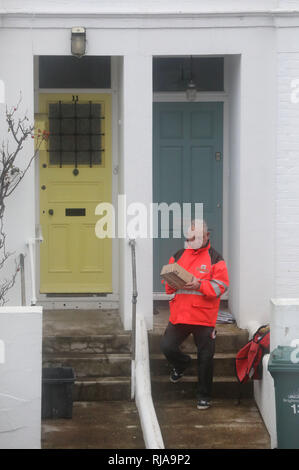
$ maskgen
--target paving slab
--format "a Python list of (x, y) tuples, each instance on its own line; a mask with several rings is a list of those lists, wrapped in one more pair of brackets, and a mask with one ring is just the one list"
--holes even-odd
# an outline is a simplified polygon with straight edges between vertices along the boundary
[[(224, 399), (214, 400), (211, 409), (199, 411), (196, 407), (196, 400), (186, 400), (162, 402), (158, 401), (154, 403), (166, 449), (270, 449), (270, 438), (257, 408), (253, 400), (242, 400), (240, 405), (236, 400)], [(74, 403), (72, 419), (42, 420), (42, 449), (145, 449), (137, 410), (133, 402), (82, 402)]]
[(42, 449), (144, 449), (145, 447), (137, 409), (134, 402), (127, 401), (109, 402), (76, 402), (73, 406), (73, 415), (72, 419), (48, 419), (42, 421)]
[(166, 449), (270, 449), (270, 438), (254, 400), (250, 399), (241, 400), (240, 405), (236, 400), (226, 399), (214, 399), (211, 407), (206, 410), (197, 410), (195, 400), (155, 401), (154, 405), (155, 407), (163, 438)]

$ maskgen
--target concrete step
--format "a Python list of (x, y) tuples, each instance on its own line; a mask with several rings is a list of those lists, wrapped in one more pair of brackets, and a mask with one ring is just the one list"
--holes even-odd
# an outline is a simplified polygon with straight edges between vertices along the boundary
[(80, 401), (84, 401), (88, 402), (93, 401), (106, 401), (129, 400), (131, 396), (131, 379), (128, 377), (86, 377), (75, 381), (73, 392), (73, 399), (75, 402)]
[(42, 425), (42, 449), (116, 449), (137, 449), (144, 449), (145, 447), (139, 418), (135, 403), (121, 400), (122, 401), (100, 402), (74, 402), (72, 419), (53, 419), (43, 420)]
[(47, 355), (43, 357), (43, 367), (72, 367), (75, 372), (75, 376), (79, 378), (84, 377), (95, 377), (99, 376), (104, 377), (125, 376), (129, 377), (131, 373), (131, 356), (128, 354), (71, 354), (62, 356), (54, 355)]
[(107, 334), (84, 336), (45, 336), (43, 339), (43, 355), (52, 354), (76, 353), (103, 354), (129, 353), (131, 349), (131, 333), (119, 333), (117, 334)]
[[(216, 353), (214, 356), (214, 376), (233, 376), (235, 373), (235, 353)], [(165, 375), (169, 376), (170, 370), (171, 368), (163, 354), (151, 354), (150, 359), (150, 364), (151, 374), (154, 376)], [(197, 355), (193, 353), (189, 356), (193, 359), (187, 371), (188, 375), (197, 376)]]
[(120, 315), (118, 310), (91, 309), (65, 309), (49, 310), (45, 309), (43, 313), (43, 337), (52, 336), (58, 336), (85, 337), (97, 335), (113, 334), (116, 335), (120, 334), (124, 331), (121, 320)]
[[(197, 383), (197, 376), (184, 376), (180, 382), (174, 384), (169, 380), (169, 376), (151, 376), (152, 393), (153, 399), (166, 400), (196, 399)], [(235, 376), (227, 377), (219, 376), (214, 376), (213, 383), (213, 391), (212, 393), (214, 398), (233, 398), (237, 399), (241, 392), (241, 398), (253, 398), (253, 383), (251, 382), (241, 385), (240, 386)]]
[[(196, 407), (196, 400), (155, 401), (154, 405), (160, 425), (165, 449), (270, 449), (270, 439), (258, 410), (253, 400), (249, 399), (244, 400), (238, 405), (236, 400), (222, 399), (215, 399), (211, 408), (205, 411), (199, 411)], [(42, 449), (114, 449), (117, 441), (117, 449), (144, 449), (144, 443), (137, 409), (134, 402), (124, 401), (109, 402), (75, 402), (73, 409), (73, 417), (70, 421), (66, 419), (52, 420), (42, 420)]]
[(242, 399), (239, 405), (236, 400), (230, 399), (216, 399), (212, 401), (212, 406), (207, 410), (201, 411), (196, 408), (196, 400), (183, 400), (155, 401), (154, 404), (166, 449), (270, 449), (270, 438), (255, 403), (252, 399)]
[[(131, 393), (131, 379), (128, 377), (86, 377), (76, 379), (73, 391), (73, 397), (74, 401), (100, 401), (129, 400)], [(153, 399), (166, 400), (196, 399), (197, 379), (195, 376), (185, 376), (182, 381), (176, 384), (171, 383), (168, 376), (152, 376), (151, 383)], [(253, 394), (253, 385), (252, 381), (240, 387), (235, 377), (214, 377), (213, 386), (213, 398), (223, 398), (238, 399), (241, 391), (241, 399), (246, 398), (252, 398)]]
[[(130, 353), (131, 347), (131, 333), (122, 329), (118, 312), (84, 311), (59, 311), (53, 312), (47, 311), (44, 319), (43, 362), (44, 367), (55, 367), (66, 366), (74, 368), (76, 376), (74, 391), (74, 401), (109, 401), (130, 399), (131, 391), (130, 377), (131, 373)], [(183, 343), (182, 350), (192, 355), (193, 361), (187, 375), (180, 384), (173, 384), (169, 382), (169, 366), (160, 349), (160, 341), (165, 329), (166, 312), (155, 325), (154, 330), (149, 332), (150, 355), (153, 393), (167, 399), (172, 396), (179, 398), (188, 396), (193, 399), (196, 394), (197, 377), (196, 368), (196, 347), (191, 336)], [(239, 393), (239, 387), (234, 375), (234, 360), (235, 354), (248, 340), (247, 331), (241, 330), (234, 325), (217, 325), (216, 353), (215, 360), (214, 393), (220, 397), (237, 397)], [(252, 384), (242, 386), (243, 396), (252, 396)]]
[[(172, 384), (169, 379), (169, 374), (171, 368), (161, 351), (160, 346), (161, 339), (163, 335), (168, 321), (169, 313), (168, 309), (160, 309), (159, 313), (155, 316), (154, 321), (155, 325), (154, 330), (149, 332), (149, 338), (152, 390), (153, 396), (160, 400), (181, 400), (185, 398), (195, 399), (197, 388), (197, 351), (192, 334), (185, 340), (180, 347), (182, 351), (190, 355), (192, 359), (191, 365), (186, 372), (188, 374), (178, 384)], [(235, 375), (235, 358), (236, 354), (248, 341), (248, 334), (247, 330), (240, 329), (234, 324), (217, 324), (216, 351), (214, 358), (214, 374), (213, 397), (224, 398), (238, 398), (240, 393), (242, 397), (253, 397), (253, 384), (249, 383), (240, 387)]]
[[(216, 343), (216, 353), (235, 353), (241, 349), (248, 341), (248, 330), (239, 329), (235, 324), (217, 324), (216, 327), (217, 332)], [(149, 347), (151, 353), (160, 353), (161, 351), (160, 345), (162, 336), (163, 336), (165, 329), (164, 327), (156, 327), (154, 330), (149, 332)], [(196, 348), (192, 334), (189, 337), (182, 343), (181, 348), (182, 351), (188, 353), (196, 353)]]
[[(43, 357), (43, 367), (72, 367), (75, 371), (76, 377), (95, 377), (100, 376), (104, 377), (125, 376), (129, 377), (131, 373), (131, 356), (127, 354), (76, 354), (52, 355), (48, 354)], [(231, 353), (216, 353), (214, 357), (214, 376), (230, 376), (234, 375), (235, 361), (235, 355)], [(165, 358), (162, 354), (152, 354), (150, 358), (150, 369), (153, 376), (165, 375), (168, 376), (170, 371), (170, 366)], [(196, 354), (191, 354), (192, 362), (188, 369), (188, 375), (197, 376), (197, 359)]]

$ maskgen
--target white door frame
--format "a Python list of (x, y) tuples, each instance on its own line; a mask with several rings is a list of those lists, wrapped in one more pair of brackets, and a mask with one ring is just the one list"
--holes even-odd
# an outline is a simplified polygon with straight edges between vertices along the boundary
[[(46, 308), (83, 308), (118, 308), (119, 304), (119, 282), (118, 278), (119, 266), (119, 245), (117, 239), (112, 239), (112, 282), (113, 294), (98, 295), (96, 294), (88, 295), (82, 294), (74, 296), (68, 296), (58, 295), (51, 296), (40, 293), (40, 252), (37, 245), (36, 250), (36, 287), (38, 304), (42, 304)], [(117, 58), (111, 56), (111, 89), (96, 89), (92, 88), (88, 89), (54, 88), (39, 88), (39, 76), (38, 57), (35, 57), (34, 64), (34, 95), (35, 99), (34, 106), (35, 113), (37, 113), (39, 108), (39, 93), (55, 94), (62, 93), (78, 93), (78, 90), (81, 94), (88, 93), (104, 93), (112, 95), (112, 121), (111, 123), (112, 129), (112, 204), (117, 208), (118, 184), (118, 125), (117, 121), (118, 111), (118, 89), (119, 89), (117, 77)], [(35, 164), (35, 168), (36, 182), (35, 186), (36, 194), (36, 216), (37, 226), (37, 230), (40, 226), (39, 187), (39, 163), (37, 158)]]
[[(229, 114), (228, 103), (229, 105), (228, 92), (198, 92), (195, 102), (223, 102), (223, 180), (223, 205), (222, 209), (223, 225), (223, 257), (227, 262), (228, 254), (228, 246), (229, 228), (228, 224), (229, 218), (228, 196), (229, 164), (229, 122), (228, 118)], [(188, 102), (185, 92), (157, 92), (153, 94), (153, 102)], [(171, 296), (167, 295), (166, 293), (154, 292), (153, 297), (154, 300), (168, 300)], [(221, 298), (223, 300), (229, 299), (227, 291)], [(224, 77), (228, 76), (225, 72)], [(227, 89), (226, 82), (225, 84), (225, 89)]]
[[(39, 250), (36, 250), (36, 264), (37, 294), (38, 302), (43, 303), (44, 307), (57, 308), (89, 308), (95, 305), (118, 308), (119, 294), (119, 283), (118, 279), (119, 263), (119, 245), (114, 238), (112, 248), (112, 271), (113, 293), (105, 296), (99, 296), (95, 295), (92, 297), (83, 296), (69, 297), (49, 297), (45, 294), (39, 294), (40, 282), (40, 267)], [(195, 102), (223, 102), (223, 256), (227, 261), (228, 253), (228, 238), (229, 234), (228, 219), (229, 221), (228, 192), (229, 162), (228, 158), (229, 138), (228, 105), (229, 101), (227, 92), (198, 92), (197, 97)], [(112, 202), (117, 208), (118, 182), (118, 125), (116, 116), (118, 116), (119, 86), (117, 78), (117, 58), (112, 56), (111, 59), (111, 89), (80, 89), (80, 93), (112, 93), (112, 99)], [(74, 93), (79, 91), (76, 89), (40, 89), (38, 78), (38, 60), (35, 60), (35, 71), (34, 76), (35, 92), (35, 112), (38, 112), (38, 99), (39, 93)], [(186, 98), (185, 92), (155, 92), (153, 95), (153, 102), (188, 102)], [(154, 300), (165, 300), (169, 298), (168, 294), (154, 292), (153, 295)], [(39, 172), (38, 161), (36, 161), (35, 174), (36, 172), (36, 194), (39, 194)], [(37, 225), (39, 225), (39, 196), (36, 200), (36, 217)], [(224, 89), (227, 90), (226, 79), (228, 75), (226, 72), (226, 61), (224, 61)], [(229, 298), (225, 292), (223, 299)]]

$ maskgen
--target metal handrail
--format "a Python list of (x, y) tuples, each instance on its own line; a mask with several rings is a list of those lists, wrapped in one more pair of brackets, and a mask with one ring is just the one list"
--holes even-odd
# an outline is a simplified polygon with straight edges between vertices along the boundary
[(29, 238), (26, 243), (29, 251), (30, 270), (31, 278), (31, 287), (32, 291), (31, 300), (31, 304), (32, 306), (36, 305), (37, 301), (36, 292), (36, 287), (35, 266), (35, 252), (36, 242), (43, 242), (43, 237), (41, 232), (41, 228), (39, 225), (38, 230), (37, 237), (33, 238)]
[[(136, 240), (134, 239), (130, 239), (129, 242), (130, 247), (131, 245), (132, 268), (132, 283), (133, 281), (132, 288), (133, 286), (132, 293), (132, 334), (131, 336), (132, 340), (132, 360), (135, 361), (136, 357), (136, 308), (138, 292), (137, 291), (136, 268), (136, 254), (135, 250), (136, 244)], [(131, 395), (133, 399), (132, 392), (131, 394)]]
[(25, 306), (26, 304), (26, 295), (25, 284), (25, 280), (24, 261), (24, 255), (22, 252), (20, 255), (20, 267), (21, 285), (21, 302), (22, 306)]

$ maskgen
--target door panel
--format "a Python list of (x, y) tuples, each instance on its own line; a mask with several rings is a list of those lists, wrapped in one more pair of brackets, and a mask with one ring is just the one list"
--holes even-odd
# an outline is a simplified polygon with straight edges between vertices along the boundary
[[(200, 202), (204, 204), (204, 217), (209, 226), (212, 244), (216, 250), (222, 252), (222, 160), (223, 108), (222, 103), (208, 102), (206, 103), (154, 103), (153, 168), (153, 200), (157, 203), (165, 202), (169, 204), (176, 202), (180, 204)], [(184, 246), (184, 239), (172, 237), (178, 232), (173, 230), (172, 220), (168, 238), (163, 238), (167, 234), (162, 231), (159, 224), (159, 239), (154, 239), (154, 292), (164, 291), (159, 275), (162, 265), (167, 263), (173, 253)], [(221, 158), (216, 160), (216, 152), (220, 152)], [(192, 207), (192, 217), (194, 217), (194, 207)]]
[(40, 151), (40, 218), (44, 240), (40, 247), (41, 279), (40, 292), (45, 293), (79, 293), (112, 292), (112, 239), (98, 239), (95, 234), (95, 226), (99, 216), (95, 216), (95, 208), (101, 202), (111, 202), (111, 186), (112, 182), (111, 163), (111, 96), (107, 94), (84, 94), (75, 96), (68, 94), (40, 94), (37, 121), (40, 128), (49, 131), (50, 135), (48, 142), (44, 144)]
[[(202, 148), (198, 146), (190, 148), (191, 166), (191, 200), (203, 202), (205, 211), (210, 212), (214, 209), (216, 201), (215, 186), (215, 176), (213, 173), (213, 147)], [(202, 171), (203, 167), (205, 171)]]
[(72, 262), (72, 253), (70, 240), (72, 235), (71, 230), (71, 226), (63, 224), (52, 224), (48, 226), (48, 235), (45, 240), (48, 240), (49, 260), (49, 265), (48, 269), (50, 273), (72, 273), (72, 268), (71, 264)]
[(80, 272), (89, 273), (103, 273), (105, 269), (104, 262), (105, 258), (103, 250), (103, 244), (98, 243), (98, 239), (94, 235), (94, 224), (82, 224), (80, 227), (80, 231), (79, 235), (80, 241), (80, 246), (84, 246), (86, 248), (80, 252), (79, 261), (79, 268)]

